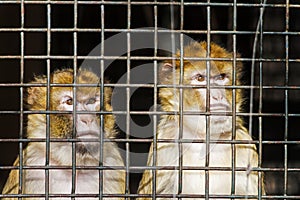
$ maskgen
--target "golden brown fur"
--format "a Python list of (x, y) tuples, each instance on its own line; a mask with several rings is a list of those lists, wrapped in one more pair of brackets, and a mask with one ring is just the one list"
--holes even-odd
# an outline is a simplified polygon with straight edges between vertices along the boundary
[[(70, 111), (70, 114), (66, 113), (50, 114), (50, 139), (66, 139), (73, 138), (73, 134), (80, 141), (76, 143), (76, 167), (97, 167), (101, 163), (105, 166), (122, 166), (124, 165), (116, 144), (112, 142), (105, 142), (101, 148), (99, 142), (93, 142), (89, 141), (85, 142), (84, 139), (92, 139), (98, 141), (101, 136), (100, 117), (95, 114), (77, 114), (76, 130), (74, 133), (73, 126), (73, 97), (76, 96), (76, 110), (81, 111), (100, 111), (100, 87), (92, 86), (76, 87), (76, 95), (73, 96), (73, 87), (69, 86), (51, 86), (50, 91), (50, 95), (49, 110), (47, 107), (47, 87), (31, 87), (27, 89), (28, 95), (26, 100), (29, 110), (36, 111)], [(29, 142), (28, 146), (24, 149), (22, 157), (23, 161), (23, 167), (38, 166), (42, 168), (38, 170), (22, 169), (23, 176), (22, 191), (19, 193), (19, 170), (12, 170), (2, 193), (4, 194), (45, 194), (45, 182), (47, 182), (44, 169), (46, 162), (46, 142)], [(58, 142), (50, 142), (49, 153), (49, 167), (68, 167), (68, 169), (49, 169), (49, 195), (60, 194), (68, 195), (72, 194), (72, 161), (72, 143), (67, 141), (62, 141)], [(98, 199), (97, 194), (99, 194), (99, 185), (101, 178), (97, 169), (76, 169), (74, 194), (83, 194), (87, 195), (91, 194), (94, 197), (78, 198), (75, 199)], [(124, 194), (125, 190), (125, 172), (122, 170), (115, 170), (103, 170), (103, 194)], [(46, 114), (28, 114), (27, 138), (35, 138), (46, 139), (46, 135), (47, 119)], [(74, 81), (72, 68), (56, 71), (51, 76), (51, 83), (60, 84), (72, 84)], [(79, 84), (99, 84), (99, 78), (92, 72), (85, 70), (80, 70), (75, 82)], [(114, 128), (115, 119), (113, 115), (109, 114), (104, 116), (104, 138), (114, 138), (117, 133)], [(110, 88), (104, 87), (104, 111), (113, 111), (110, 104), (111, 92)], [(39, 76), (31, 83), (47, 83), (47, 76)], [(15, 161), (14, 166), (19, 166), (19, 158)], [(100, 151), (103, 151), (103, 160), (100, 160)], [(69, 197), (62, 197), (58, 199), (72, 199)], [(106, 199), (124, 199), (122, 198), (103, 198)], [(25, 198), (28, 199), (46, 199), (42, 198)], [(3, 198), (6, 199), (18, 199), (16, 198)]]
[[(239, 62), (236, 63), (236, 83), (233, 83), (233, 60), (232, 62), (233, 54), (211, 42), (210, 51), (210, 58), (218, 58), (210, 63), (210, 75), (206, 74), (207, 63), (204, 59), (202, 60), (189, 59), (189, 57), (203, 58), (207, 58), (207, 45), (204, 41), (200, 43), (196, 42), (184, 47), (183, 79), (180, 83), (180, 53), (177, 54), (178, 59), (174, 61), (170, 60), (164, 62), (160, 69), (159, 80), (161, 84), (171, 85), (168, 87), (164, 87), (159, 90), (159, 97), (161, 105), (163, 111), (168, 111), (171, 115), (162, 115), (157, 130), (157, 139), (173, 139), (175, 142), (157, 142), (157, 146), (151, 145), (147, 165), (152, 166), (158, 166), (158, 169), (154, 171), (156, 178), (156, 189), (155, 194), (162, 195), (170, 195), (164, 198), (155, 197), (158, 199), (176, 199), (176, 195), (197, 195), (192, 198), (185, 199), (205, 199), (206, 189), (210, 196), (227, 195), (233, 194), (246, 196), (248, 195), (259, 195), (258, 172), (250, 170), (258, 166), (258, 157), (255, 145), (251, 144), (235, 144), (233, 149), (231, 143), (223, 144), (210, 142), (208, 146), (200, 140), (206, 141), (209, 132), (209, 139), (213, 141), (225, 141), (229, 142), (233, 139), (238, 141), (245, 140), (250, 142), (252, 139), (249, 135), (240, 118), (236, 116), (235, 125), (235, 137), (232, 130), (233, 118), (227, 115), (219, 112), (233, 112), (232, 95), (232, 89), (212, 88), (216, 86), (231, 85), (240, 85), (240, 79), (243, 65)], [(137, 198), (140, 199), (151, 199), (153, 192), (153, 171), (146, 169), (139, 186), (138, 194), (148, 194), (150, 198)], [(236, 89), (236, 101), (235, 108), (236, 112), (240, 112), (244, 99), (241, 91)], [(231, 188), (232, 172), (232, 149), (235, 153), (235, 167), (240, 169), (240, 171), (235, 171), (235, 187)], [(200, 75), (202, 75), (211, 81), (210, 87), (210, 105), (206, 106), (206, 83)], [(194, 167), (197, 169), (191, 170), (182, 170), (182, 180), (179, 180), (179, 171), (173, 168), (180, 166), (180, 162), (182, 162), (182, 167)], [(182, 104), (180, 104), (181, 97), (179, 88), (174, 86), (180, 86), (180, 84), (188, 86), (192, 85), (196, 87), (182, 89)], [(179, 144), (176, 140), (181, 138), (192, 141), (191, 142)], [(218, 102), (222, 102), (222, 110), (213, 110), (214, 106), (218, 108)], [(181, 108), (183, 113), (183, 117), (173, 112), (180, 112)], [(205, 167), (211, 168), (205, 176)], [(206, 119), (205, 115), (206, 111), (211, 114)], [(156, 157), (154, 161), (153, 149), (156, 151)], [(210, 199), (223, 199), (221, 198), (216, 198), (210, 197)], [(198, 139), (201, 142), (192, 142)], [(165, 167), (171, 167), (168, 169), (162, 169)], [(206, 187), (206, 181), (208, 181), (208, 187)], [(263, 187), (260, 192), (264, 193)], [(227, 103), (229, 107), (223, 106)], [(219, 116), (213, 112), (215, 112), (222, 116)], [(223, 58), (228, 60), (219, 60)]]

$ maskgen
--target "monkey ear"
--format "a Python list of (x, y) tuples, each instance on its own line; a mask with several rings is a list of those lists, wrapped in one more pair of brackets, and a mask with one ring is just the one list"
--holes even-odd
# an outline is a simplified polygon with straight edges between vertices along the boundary
[(172, 62), (166, 62), (162, 64), (161, 67), (161, 71), (164, 72), (171, 72), (174, 68), (175, 70), (175, 66), (173, 66)]
[(26, 103), (29, 108), (33, 108), (33, 105), (35, 108), (44, 109), (45, 109), (46, 101), (46, 87), (31, 87), (27, 89), (26, 99)]
[(176, 68), (176, 63), (172, 62), (172, 60), (168, 61), (166, 61), (160, 64), (159, 75), (159, 80), (161, 83), (165, 83), (169, 79), (172, 74), (175, 75), (171, 72), (175, 72)]
[(36, 101), (36, 95), (38, 91), (37, 90), (35, 87), (31, 87), (27, 89), (27, 104), (29, 105), (33, 105)]
[(110, 103), (111, 100), (112, 94), (112, 88), (108, 87), (104, 87), (104, 99), (105, 103), (111, 105), (111, 101)]
[[(30, 109), (45, 109), (46, 103), (46, 99), (47, 87), (33, 86), (28, 88), (27, 89), (25, 99), (26, 106)], [(39, 77), (35, 77), (35, 80), (29, 83), (45, 83), (45, 77), (43, 76)]]
[(176, 68), (176, 63), (171, 61), (172, 60), (168, 61), (167, 61), (160, 64), (159, 75), (161, 77), (165, 77), (169, 75), (173, 72), (175, 72)]

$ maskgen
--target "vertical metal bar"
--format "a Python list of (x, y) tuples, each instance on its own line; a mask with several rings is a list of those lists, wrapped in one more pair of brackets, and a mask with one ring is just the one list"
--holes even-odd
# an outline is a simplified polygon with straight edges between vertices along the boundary
[[(182, 188), (183, 174), (182, 170), (183, 162), (183, 153), (182, 144), (181, 142), (183, 138), (183, 117), (184, 113), (183, 109), (183, 88), (181, 87), (183, 84), (184, 69), (183, 65), (184, 59), (184, 47), (182, 34), (180, 34), (180, 72), (179, 89), (179, 130), (178, 147), (179, 155), (178, 159), (179, 165), (178, 182), (179, 180), (178, 187), (178, 194), (181, 194), (182, 192)], [(182, 198), (177, 198), (180, 199)]]
[[(181, 87), (184, 83), (184, 53), (185, 55), (184, 48), (184, 44), (182, 30), (183, 32), (184, 14), (184, 2), (185, 1), (181, 0), (180, 5), (180, 32), (181, 30), (180, 39), (180, 49), (181, 53), (180, 62), (180, 85)], [(180, 183), (179, 186), (178, 194), (181, 194), (182, 193), (183, 177), (183, 169), (182, 171), (183, 163), (183, 144), (180, 142), (179, 145), (179, 153), (180, 151), (179, 158), (179, 179)], [(183, 139), (183, 120), (184, 110), (183, 101), (184, 97), (183, 96), (184, 91), (182, 87), (180, 89), (180, 128), (179, 141), (180, 141)]]
[[(285, 36), (285, 86), (286, 88), (289, 84), (289, 36), (287, 33)], [(284, 196), (287, 196), (288, 178), (288, 159), (287, 161), (288, 153), (288, 146), (285, 142), (284, 147)], [(285, 122), (284, 141), (287, 142), (288, 140), (288, 94), (288, 89), (286, 89), (284, 90), (285, 96)], [(286, 34), (289, 30), (289, 0), (286, 0), (286, 5), (285, 28), (285, 29)]]
[[(74, 83), (73, 92), (73, 130), (76, 130), (77, 114), (77, 106), (76, 108), (77, 102), (76, 104), (77, 100), (77, 85), (76, 87), (77, 81), (76, 79), (77, 75), (77, 32), (75, 31), (73, 33), (73, 85)], [(72, 175), (71, 194), (72, 195), (71, 199), (75, 199), (74, 194), (75, 196), (76, 190), (76, 142), (72, 142)], [(78, 15), (77, 0), (74, 0), (74, 6), (73, 10), (74, 14), (74, 20), (73, 25), (75, 30), (77, 28), (77, 21)], [(72, 136), (72, 138), (76, 139), (76, 131), (73, 131)]]
[[(251, 73), (251, 81), (250, 85), (254, 87), (255, 68), (255, 59), (257, 44), (258, 38), (258, 34), (260, 34), (260, 58), (262, 57), (262, 53), (263, 31), (263, 18), (265, 6), (267, 0), (261, 0), (261, 6), (260, 13), (256, 30), (256, 32), (254, 40), (252, 56)], [(259, 111), (258, 109), (259, 117), (259, 140), (258, 157), (259, 155), (258, 162), (258, 167), (261, 168), (262, 160), (262, 127), (261, 120), (262, 100), (262, 91), (261, 84), (262, 80), (261, 67), (262, 63), (263, 62), (259, 61), (259, 86), (260, 84), (259, 91)], [(250, 92), (250, 107), (249, 128), (249, 135), (252, 136), (252, 123), (253, 119), (252, 115), (253, 111), (254, 91), (253, 87), (251, 87)], [(258, 193), (259, 199), (262, 199), (261, 194), (262, 196), (262, 173), (260, 170), (258, 173), (258, 183), (259, 189)], [(250, 161), (250, 154), (249, 152), (248, 158)]]
[[(260, 25), (259, 23), (260, 29), (259, 56), (260, 59), (259, 64), (259, 106), (258, 110), (259, 116), (258, 118), (259, 122), (259, 150), (258, 167), (261, 167), (262, 161), (262, 121), (263, 123), (262, 113), (263, 99), (262, 101), (263, 95), (263, 64), (261, 60), (263, 57), (263, 26), (264, 22), (263, 20), (264, 4), (263, 0), (261, 0), (261, 4), (263, 4), (260, 9)], [(259, 186), (259, 198), (261, 198), (262, 190), (262, 184), (260, 180), (262, 179), (262, 175), (260, 171), (258, 172)]]
[[(174, 21), (175, 17), (174, 10), (174, 5), (172, 4), (172, 0), (170, 0), (170, 17), (171, 25), (170, 23), (171, 29), (171, 43), (172, 53), (172, 57), (174, 56), (176, 57), (174, 54), (176, 47), (176, 40), (174, 32), (175, 27), (175, 23)], [(173, 84), (173, 86), (172, 84), (174, 94), (177, 94), (177, 92), (179, 84), (177, 84), (176, 70), (174, 67), (172, 73)], [(178, 147), (179, 145), (178, 154), (178, 159), (181, 159), (180, 158), (181, 154), (179, 143), (179, 138), (181, 138), (182, 132), (181, 125), (182, 127), (182, 122), (180, 119), (179, 126), (179, 137), (177, 141), (176, 142), (176, 138), (174, 142), (175, 143), (177, 142)], [(181, 170), (179, 170), (178, 179), (177, 193), (175, 194), (176, 191), (174, 191), (173, 196), (174, 197), (178, 194), (181, 189), (179, 188), (180, 186), (181, 174)], [(176, 66), (176, 60), (174, 60), (178, 58), (172, 58), (172, 62), (172, 66)], [(180, 44), (180, 60), (182, 56), (182, 44)], [(176, 115), (177, 109), (178, 108), (174, 107), (174, 115)], [(180, 97), (179, 101), (180, 104), (182, 101)], [(180, 77), (182, 76), (181, 73), (183, 71), (180, 71)], [(177, 169), (174, 168), (175, 174)], [(180, 160), (178, 162), (179, 166), (180, 166)], [(180, 110), (182, 106), (178, 105), (181, 107), (179, 108)]]
[[(253, 86), (254, 86), (255, 82), (254, 84), (255, 78), (254, 80), (255, 74), (255, 61), (257, 45), (259, 30), (261, 31), (263, 30), (261, 25), (263, 18), (265, 6), (267, 0), (261, 0), (262, 8), (261, 10), (260, 8), (260, 13), (256, 29), (255, 37), (254, 38), (252, 55), (251, 70), (251, 76), (250, 85)], [(253, 107), (254, 103), (253, 104), (254, 98), (254, 90), (252, 86), (250, 89), (250, 106), (249, 111), (250, 109), (249, 126), (248, 131), (250, 136), (252, 136), (252, 124), (253, 119), (252, 115), (253, 111)]]
[[(20, 141), (19, 144), (19, 189), (18, 193), (21, 194), (23, 193), (23, 142)], [(22, 85), (20, 88), (20, 124), (19, 135), (19, 139), (23, 139), (23, 130), (24, 132), (23, 124), (24, 113), (23, 115), (24, 108), (23, 105), (24, 91)], [(21, 73), (20, 74), (20, 83), (23, 84), (24, 82), (24, 47), (24, 31), (21, 31), (20, 35), (21, 43), (21, 49), (20, 69)], [(22, 0), (21, 3), (21, 11), (20, 9), (21, 15), (21, 29), (25, 28), (24, 27), (25, 9), (24, 4), (24, 0)], [(18, 199), (23, 199), (20, 197), (18, 197)]]
[[(183, 154), (182, 143), (181, 143), (183, 136), (183, 117), (184, 113), (183, 102), (183, 89), (181, 86), (183, 85), (184, 69), (184, 64), (183, 66), (184, 60), (184, 51), (183, 34), (180, 34), (180, 70), (179, 85), (174, 85), (177, 89), (178, 91), (178, 86), (179, 86), (179, 137), (177, 141), (178, 143), (178, 165), (179, 163), (178, 173), (177, 194), (181, 194), (182, 192), (183, 173), (182, 169), (183, 165)], [(174, 18), (175, 15), (174, 10), (174, 5), (172, 0), (171, 5), (171, 17), (172, 21), (171, 26), (172, 31), (174, 31), (175, 27)], [(181, 7), (180, 11), (181, 21), (180, 25), (181, 23), (182, 25), (183, 15), (183, 2), (182, 0), (180, 5)], [(173, 37), (172, 39), (175, 45), (175, 38)], [(176, 80), (176, 75), (175, 73), (174, 75), (174, 79)], [(180, 30), (182, 30), (183, 26), (180, 26)], [(178, 83), (175, 81), (174, 84)], [(173, 64), (175, 67), (175, 62)], [(175, 70), (174, 69), (174, 74), (175, 72)], [(180, 199), (182, 198), (177, 198)]]
[[(50, 80), (51, 82), (50, 75), (50, 58), (49, 58), (51, 54), (51, 5), (50, 0), (48, 0), (47, 9), (47, 58), (47, 93), (46, 106), (46, 110), (49, 111), (50, 109), (50, 89), (51, 91), (50, 84)], [(49, 166), (50, 146), (50, 114), (46, 114), (46, 151), (45, 170), (45, 198), (48, 199), (49, 199)]]
[[(177, 194), (179, 195), (182, 193), (183, 173), (183, 169), (182, 171), (183, 165), (183, 145), (181, 142), (183, 138), (183, 118), (185, 114), (184, 111), (183, 103), (184, 95), (184, 91), (182, 87), (184, 82), (184, 53), (185, 55), (184, 48), (184, 43), (183, 38), (184, 34), (180, 33), (180, 68), (179, 87), (180, 85), (179, 92), (179, 129), (178, 148), (179, 154), (178, 160), (179, 164), (178, 181), (178, 190)], [(181, 1), (180, 6), (180, 28), (181, 32), (183, 29), (183, 25), (182, 27), (183, 21), (183, 16), (184, 18), (183, 11), (184, 13), (183, 5), (183, 1)], [(173, 10), (173, 18), (174, 16), (174, 8)], [(173, 23), (173, 31), (174, 29), (174, 21)], [(182, 198), (177, 198), (180, 199)]]
[[(209, 199), (209, 168), (208, 170), (209, 165), (209, 161), (210, 141), (210, 115), (208, 115), (208, 113), (210, 109), (210, 82), (208, 78), (207, 82), (206, 95), (206, 143), (206, 148), (205, 167), (206, 167), (205, 172), (205, 198), (208, 199)], [(207, 77), (210, 77), (210, 57), (211, 33), (211, 17), (210, 0), (208, 0), (207, 3), (208, 3), (207, 8), (207, 51), (206, 56), (207, 60), (206, 61), (206, 73)]]
[[(153, 115), (153, 159), (152, 166), (157, 166), (157, 115)], [(158, 23), (157, 16), (158, 12), (157, 9), (157, 5), (154, 5), (154, 31), (155, 29), (154, 36), (154, 48), (155, 46), (154, 52), (154, 56), (156, 57), (157, 55), (158, 39), (158, 35), (157, 21)], [(158, 81), (157, 74), (158, 74), (157, 70), (158, 66), (157, 64), (157, 60), (155, 60), (154, 63), (154, 105), (153, 109), (155, 113), (157, 110), (157, 95), (158, 91), (157, 87)], [(151, 171), (152, 175), (152, 199), (155, 200), (156, 198), (156, 171), (158, 170), (157, 168)]]
[[(263, 65), (262, 61), (259, 61), (259, 106), (258, 110), (259, 116), (259, 150), (258, 155), (259, 153), (258, 162), (258, 167), (261, 168), (262, 166), (262, 147), (263, 149), (262, 140), (263, 133), (262, 128), (262, 121), (263, 119), (261, 115), (262, 113), (262, 108), (263, 100), (262, 102), (263, 94), (263, 70), (262, 72)], [(264, 23), (263, 16), (265, 8), (265, 5), (267, 0), (261, 0), (261, 3), (262, 5), (260, 9), (260, 25), (259, 23), (260, 29), (260, 48), (259, 50), (260, 54), (259, 59), (263, 58), (263, 25)], [(263, 176), (261, 171), (259, 171), (258, 174), (258, 184), (259, 188), (258, 195), (259, 199), (262, 199), (262, 187), (263, 183), (262, 180)]]
[[(236, 34), (235, 34), (237, 26), (237, 2), (238, 1), (234, 0), (233, 9), (233, 20), (232, 18), (233, 24), (233, 32), (234, 32), (232, 36), (233, 46), (233, 63), (232, 74), (232, 85), (236, 86), (236, 54), (237, 56), (236, 47)], [(231, 195), (235, 195), (235, 188), (236, 182), (235, 184), (236, 177), (235, 170), (236, 172), (235, 166), (236, 168), (236, 147), (232, 142), (231, 147), (231, 151), (232, 157), (231, 161), (232, 169), (231, 174), (232, 172), (231, 181)], [(234, 141), (236, 140), (236, 90), (234, 87), (232, 90), (232, 106), (231, 104), (232, 110), (232, 135), (231, 140)]]
[[(100, 114), (100, 123), (101, 127), (100, 132), (101, 130), (100, 137), (100, 146), (101, 148), (99, 154), (99, 166), (102, 167), (103, 167), (103, 163), (104, 139), (105, 130), (104, 127), (105, 127), (104, 123), (104, 115), (102, 114)], [(100, 80), (101, 83), (100, 86), (101, 93), (100, 98), (100, 111), (104, 111), (104, 61), (105, 60), (101, 59), (100, 64), (100, 73), (101, 71)], [(101, 53), (101, 57), (104, 56), (104, 35), (105, 21), (104, 19), (105, 15), (105, 11), (104, 6), (102, 3), (100, 7), (101, 9)], [(99, 177), (100, 181), (99, 182), (99, 200), (103, 198), (103, 182), (104, 184), (103, 177), (103, 169), (102, 169), (100, 170), (99, 171)]]
[[(130, 163), (130, 144), (128, 141), (130, 138), (130, 91), (130, 87), (126, 87), (126, 112), (127, 110), (126, 119), (126, 140), (127, 138), (126, 147), (126, 182), (125, 189), (126, 194), (128, 194), (130, 190), (129, 184), (130, 172), (130, 167), (129, 169)], [(127, 84), (130, 84), (130, 76), (131, 54), (131, 43), (130, 45), (131, 39), (131, 31), (130, 33), (131, 25), (131, 0), (128, 0), (127, 11), (127, 58)]]

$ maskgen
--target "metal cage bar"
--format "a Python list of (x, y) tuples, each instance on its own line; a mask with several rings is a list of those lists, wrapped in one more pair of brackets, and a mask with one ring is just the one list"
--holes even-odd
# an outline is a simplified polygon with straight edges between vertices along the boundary
[[(200, 1), (120, 1), (74, 0), (70, 1), (18, 0), (0, 0), (0, 39), (3, 43), (6, 38), (13, 46), (14, 41), (9, 37), (14, 37), (18, 43), (13, 51), (8, 42), (0, 48), (0, 65), (17, 61), (14, 67), (18, 68), (18, 78), (14, 79), (12, 70), (8, 76), (13, 81), (7, 81), (6, 77), (0, 75), (0, 90), (13, 91), (18, 88), (18, 98), (10, 101), (17, 105), (18, 109), (4, 108), (8, 101), (0, 100), (0, 118), (17, 116), (18, 120), (11, 121), (19, 125), (12, 135), (0, 130), (0, 151), (6, 152), (6, 144), (14, 144), (18, 148), (13, 148), (11, 158), (19, 156), (18, 167), (9, 162), (7, 154), (0, 158), (0, 191), (3, 187), (8, 176), (8, 170), (19, 170), (19, 193), (14, 195), (0, 194), (0, 198), (13, 197), (21, 199), (26, 197), (61, 198), (89, 197), (92, 195), (76, 193), (76, 173), (77, 169), (92, 170), (99, 169), (99, 192), (97, 199), (121, 197), (132, 199), (140, 197), (157, 198), (216, 198), (241, 199), (245, 196), (236, 194), (236, 174), (250, 169), (236, 166), (236, 146), (240, 144), (253, 144), (257, 147), (258, 157), (258, 166), (250, 170), (258, 173), (258, 187), (257, 196), (251, 195), (246, 198), (271, 199), (300, 199), (299, 181), (296, 177), (300, 177), (300, 164), (296, 157), (299, 152), (300, 139), (296, 132), (299, 127), (300, 108), (297, 104), (300, 93), (300, 82), (296, 79), (300, 62), (298, 54), (300, 50), (295, 44), (300, 40), (300, 23), (296, 20), (300, 15), (300, 3), (293, 0), (267, 1), (261, 0), (248, 3), (236, 1), (218, 1), (214, 0)], [(56, 114), (72, 114), (74, 130), (77, 114), (92, 114), (100, 115), (101, 136), (97, 142), (102, 146), (108, 142), (115, 142), (122, 146), (124, 166), (113, 166), (115, 170), (125, 170), (125, 194), (108, 194), (103, 191), (103, 172), (112, 168), (103, 164), (103, 150), (99, 154), (99, 166), (76, 166), (76, 145), (79, 141), (74, 132), (72, 138), (50, 138), (50, 116)], [(193, 61), (205, 61), (208, 75), (211, 69), (210, 63), (214, 61), (232, 61), (233, 84), (224, 88), (232, 92), (232, 111), (226, 112), (211, 113), (208, 105), (205, 112), (183, 111), (183, 89), (198, 88), (207, 88), (206, 105), (210, 103), (210, 91), (220, 87), (212, 85), (195, 87), (183, 84), (184, 74), (184, 35), (207, 41), (206, 58), (188, 58)], [(72, 87), (75, 95), (79, 87), (94, 86), (100, 87), (102, 103), (103, 103), (105, 87), (124, 90), (126, 95), (126, 107), (122, 110), (104, 111), (104, 104), (99, 111), (76, 111), (76, 105), (73, 105), (75, 112), (51, 110), (50, 91), (52, 87)], [(176, 194), (162, 194), (157, 191), (158, 171), (163, 169), (156, 165), (158, 158), (158, 146), (162, 143), (173, 143), (178, 144), (180, 156), (182, 154), (183, 144), (193, 143), (206, 144), (206, 155), (205, 166), (184, 166), (183, 157), (179, 157), (177, 166), (166, 166), (163, 170), (178, 170), (178, 185)], [(232, 140), (214, 140), (207, 133), (205, 139), (183, 139), (183, 119), (184, 115), (204, 115), (207, 121), (206, 129), (209, 134), (211, 127), (210, 120), (212, 116), (228, 115), (232, 117)], [(56, 68), (55, 63), (63, 63), (74, 69), (74, 78), (83, 59), (98, 62), (97, 69), (100, 73), (100, 84), (80, 84), (76, 83), (66, 84), (51, 83), (51, 72)], [(175, 52), (175, 35), (179, 35), (180, 69), (180, 76), (179, 86), (163, 84), (159, 82), (159, 66), (162, 61), (175, 59), (172, 55), (161, 54), (160, 34), (171, 34), (172, 51)], [(50, 170), (63, 169), (72, 171), (72, 188), (70, 194), (50, 194)], [(204, 195), (192, 194), (185, 194), (182, 183), (185, 170), (203, 170), (205, 174), (205, 191)], [(45, 170), (45, 194), (23, 194), (24, 182), (23, 178), (25, 170)], [(72, 166), (50, 166), (50, 145), (56, 142), (72, 143)], [(227, 195), (218, 195), (209, 193), (210, 171), (231, 171), (231, 192)], [(177, 140), (158, 138), (156, 134), (161, 115), (180, 116), (179, 136)], [(47, 110), (28, 111), (23, 100), (29, 87), (45, 87), (47, 91)], [(23, 152), (29, 142), (42, 142), (46, 144), (45, 166), (25, 166)], [(30, 114), (45, 114), (47, 123), (46, 138), (26, 138), (26, 117)], [(227, 144), (231, 146), (231, 167), (211, 167), (209, 151), (212, 144)], [(179, 89), (180, 103), (178, 111), (168, 112), (160, 110), (158, 91), (163, 88)], [(110, 114), (125, 118), (126, 130), (120, 130), (120, 136), (116, 138), (104, 138), (104, 116)], [(119, 33), (126, 33), (126, 54), (118, 55), (107, 55), (105, 40)], [(140, 138), (132, 135), (132, 116), (142, 117), (147, 116), (153, 121), (151, 137), (144, 137), (142, 132)], [(134, 83), (134, 67), (141, 63), (153, 63), (153, 83)], [(154, 34), (152, 53), (137, 52), (132, 45), (136, 33)], [(253, 91), (253, 112), (248, 112), (248, 107), (242, 113), (236, 110), (237, 90)], [(152, 176), (152, 194), (142, 196), (136, 192), (141, 176), (134, 176), (148, 169)], [(145, 155), (141, 160), (142, 164), (135, 166), (132, 154), (139, 145), (149, 146), (152, 141), (152, 164), (147, 165)], [(243, 141), (236, 138), (236, 126), (237, 118), (242, 118), (251, 124), (250, 133), (254, 141)], [(233, 58), (210, 58), (210, 46), (215, 39), (233, 52)], [(141, 109), (136, 105), (147, 97), (142, 95), (133, 101), (131, 92), (138, 88), (151, 90), (152, 111), (145, 107)], [(38, 71), (46, 74), (47, 83), (28, 83), (35, 71), (26, 66), (29, 61), (45, 63)], [(45, 22), (41, 22), (42, 25), (30, 26), (29, 11), (31, 6), (41, 6)], [(237, 85), (237, 64), (240, 60), (245, 66), (247, 75), (254, 76), (254, 85), (250, 84), (248, 79), (243, 85)], [(39, 54), (30, 53), (29, 49), (36, 44), (27, 38), (29, 34), (41, 34), (44, 38), (40, 41)], [(91, 39), (101, 43), (100, 55), (88, 55), (81, 52), (83, 48), (91, 50), (95, 45)], [(12, 13), (4, 12), (6, 8), (10, 11), (17, 7), (19, 16), (14, 25), (9, 24), (9, 20), (4, 16), (13, 17)], [(252, 40), (257, 34), (257, 42), (252, 59), (252, 43), (246, 40)], [(86, 18), (87, 13), (100, 13), (100, 19)], [(106, 62), (112, 62), (112, 74), (107, 74)], [(68, 53), (57, 51), (65, 45), (70, 45)], [(267, 194), (263, 194), (263, 176), (266, 180)], [(119, 83), (116, 80), (125, 74), (127, 81)], [(154, 29), (147, 28), (146, 20), (153, 22)], [(64, 36), (57, 36), (54, 34), (63, 34), (70, 35), (71, 41)], [(270, 26), (273, 16), (278, 25)], [(106, 76), (113, 80), (109, 84), (104, 81)], [(0, 121), (1, 127), (15, 126), (4, 123)], [(56, 9), (66, 13), (55, 16)], [(64, 40), (61, 44), (54, 41), (60, 37)], [(254, 70), (251, 75), (250, 65), (253, 61)], [(283, 13), (281, 17), (275, 17), (276, 12)], [(58, 25), (54, 24), (60, 20), (66, 24)], [(171, 29), (159, 29), (160, 25)], [(126, 16), (124, 20), (117, 16)], [(277, 125), (272, 121), (281, 121)], [(195, 10), (201, 14), (202, 20)], [(250, 15), (244, 17), (243, 12)], [(95, 37), (88, 38), (91, 34)], [(86, 139), (91, 142), (96, 140)], [(274, 44), (273, 40), (279, 40)], [(283, 83), (279, 81), (281, 76)], [(76, 100), (76, 95), (72, 97)]]

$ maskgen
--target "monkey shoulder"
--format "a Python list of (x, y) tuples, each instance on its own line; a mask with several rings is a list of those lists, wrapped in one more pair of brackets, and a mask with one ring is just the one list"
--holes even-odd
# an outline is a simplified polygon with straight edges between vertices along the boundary
[[(2, 191), (2, 194), (17, 194), (19, 189), (19, 183), (18, 185), (19, 176), (19, 172), (16, 168), (15, 170), (11, 170), (11, 171), (4, 187)], [(13, 165), (16, 166), (20, 165), (19, 164), (19, 156), (15, 161)], [(3, 200), (7, 199), (5, 198), (3, 198)]]

